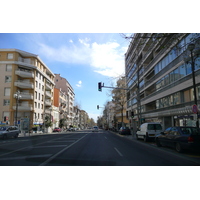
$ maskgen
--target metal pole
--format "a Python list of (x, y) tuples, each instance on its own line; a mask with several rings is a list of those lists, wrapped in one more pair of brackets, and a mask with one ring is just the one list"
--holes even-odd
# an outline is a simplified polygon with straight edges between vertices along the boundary
[(15, 120), (15, 126), (17, 126), (17, 119), (18, 105), (18, 95), (17, 93), (16, 100), (16, 107)]

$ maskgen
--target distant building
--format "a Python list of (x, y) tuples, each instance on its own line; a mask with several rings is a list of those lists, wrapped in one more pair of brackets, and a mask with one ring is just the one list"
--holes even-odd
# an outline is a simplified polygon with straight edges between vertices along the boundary
[(74, 110), (74, 104), (75, 94), (73, 89), (69, 82), (64, 78), (59, 75), (61, 74), (55, 74), (55, 80), (54, 78), (55, 84), (55, 88), (59, 89), (60, 93), (59, 102), (60, 115), (60, 119), (65, 118), (66, 118), (67, 122), (67, 126), (73, 125), (75, 115)]

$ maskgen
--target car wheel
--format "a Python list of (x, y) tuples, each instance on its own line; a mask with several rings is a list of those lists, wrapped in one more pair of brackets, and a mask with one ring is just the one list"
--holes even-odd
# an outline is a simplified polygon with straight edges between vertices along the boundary
[(176, 143), (175, 146), (176, 151), (180, 153), (184, 151), (183, 150), (180, 144), (181, 143)]
[(136, 139), (139, 140), (137, 133), (136, 135)]
[(161, 147), (162, 146), (158, 138), (157, 137), (156, 142), (157, 147)]
[(18, 138), (18, 134), (17, 133), (14, 137), (14, 138)]
[(3, 136), (3, 139), (7, 139), (7, 135), (5, 133)]
[(144, 142), (147, 142), (148, 140), (147, 136), (144, 136)]

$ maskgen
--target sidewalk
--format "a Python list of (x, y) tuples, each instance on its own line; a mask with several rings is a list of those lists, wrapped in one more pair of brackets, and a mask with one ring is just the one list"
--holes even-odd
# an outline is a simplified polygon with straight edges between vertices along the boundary
[(113, 133), (121, 137), (124, 137), (130, 140), (136, 140), (135, 134), (133, 135), (122, 135), (117, 132), (116, 132), (109, 130), (108, 131)]

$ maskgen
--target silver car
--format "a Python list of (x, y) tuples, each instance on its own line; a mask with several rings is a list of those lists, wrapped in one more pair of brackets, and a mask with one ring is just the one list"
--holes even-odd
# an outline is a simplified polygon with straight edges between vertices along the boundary
[(17, 126), (0, 126), (0, 138), (6, 139), (7, 138), (12, 137), (17, 138), (20, 132), (20, 131)]

